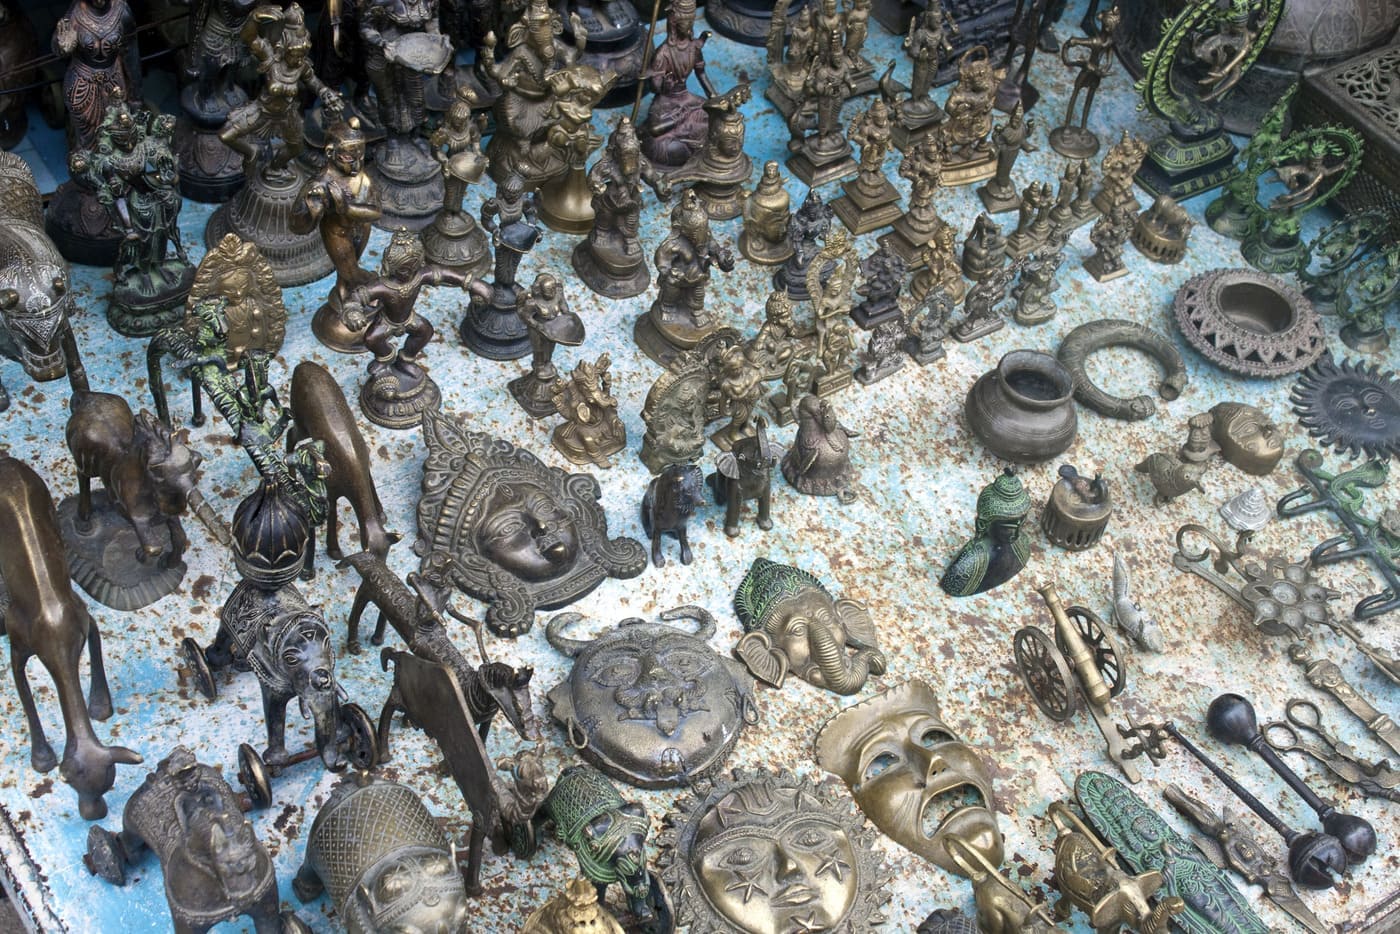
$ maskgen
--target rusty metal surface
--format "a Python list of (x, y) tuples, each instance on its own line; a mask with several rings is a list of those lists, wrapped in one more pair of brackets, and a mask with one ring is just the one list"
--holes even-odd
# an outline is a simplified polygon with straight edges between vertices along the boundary
[[(745, 523), (737, 540), (723, 536), (721, 509), (707, 506), (690, 526), (695, 562), (604, 584), (573, 607), (605, 630), (620, 619), (696, 602), (716, 614), (721, 652), (741, 633), (731, 605), (733, 590), (755, 556), (802, 566), (871, 610), (890, 668), (858, 697), (840, 698), (797, 680), (758, 695), (762, 715), (731, 756), (733, 766), (778, 766), (816, 775), (811, 740), (828, 715), (874, 690), (919, 675), (938, 690), (945, 719), (992, 760), (1010, 876), (1046, 898), (1053, 833), (1045, 811), (1086, 767), (1113, 771), (1088, 717), (1057, 725), (1036, 710), (1011, 663), (1011, 635), (1024, 624), (1050, 625), (1033, 585), (1053, 578), (1067, 604), (1083, 604), (1108, 619), (1112, 550), (1131, 567), (1137, 601), (1162, 623), (1169, 649), (1159, 657), (1132, 652), (1122, 706), (1137, 720), (1172, 717), (1298, 827), (1313, 827), (1314, 817), (1267, 769), (1207, 739), (1198, 720), (1215, 694), (1234, 689), (1251, 697), (1264, 718), (1275, 718), (1290, 695), (1312, 696), (1339, 737), (1378, 759), (1383, 753), (1333, 700), (1312, 693), (1281, 642), (1250, 631), (1240, 608), (1170, 565), (1174, 529), (1192, 520), (1223, 531), (1215, 507), (1253, 483), (1272, 500), (1299, 484), (1291, 462), (1308, 441), (1287, 408), (1287, 381), (1239, 380), (1209, 366), (1174, 334), (1168, 311), (1176, 286), (1202, 270), (1241, 264), (1236, 245), (1201, 224), (1180, 266), (1155, 266), (1128, 248), (1129, 276), (1100, 286), (1078, 266), (1091, 251), (1086, 225), (1070, 240), (1055, 319), (1037, 328), (1008, 327), (970, 346), (949, 342), (947, 358), (925, 369), (910, 365), (868, 391), (856, 384), (833, 399), (844, 423), (863, 434), (852, 447), (860, 478), (856, 503), (800, 496), (776, 477), (772, 533)], [(975, 495), (1000, 467), (961, 424), (962, 399), (974, 380), (1011, 348), (1054, 350), (1071, 328), (1100, 317), (1129, 318), (1172, 336), (1184, 354), (1191, 382), (1146, 422), (1116, 422), (1081, 409), (1079, 437), (1062, 460), (1108, 476), (1118, 508), (1100, 546), (1079, 554), (1053, 549), (1036, 526), (1028, 570), (989, 594), (954, 601), (936, 587), (943, 566), (971, 530)], [(180, 638), (212, 639), (219, 606), (238, 580), (231, 558), (191, 521), (190, 572), (178, 592), (139, 612), (121, 614), (89, 603), (104, 636), (116, 713), (98, 735), (140, 750), (152, 765), (179, 741), (232, 777), (240, 740), (263, 744), (261, 704), (253, 675), (221, 676), (219, 701), (205, 702), (182, 665)], [(0, 849), (6, 886), (19, 888), (18, 906), (41, 931), (164, 930), (169, 924), (157, 864), (147, 857), (119, 890), (89, 875), (80, 863), (87, 828), (66, 785), (30, 770), (23, 717), (6, 673), (0, 688)], [(555, 354), (561, 368), (608, 351), (630, 448), (600, 479), (611, 532), (643, 538), (638, 507), (649, 476), (638, 459), (643, 398), (659, 371), (631, 343), (632, 324), (652, 296), (608, 302), (573, 281), (567, 258), (576, 238), (550, 232), (520, 270), (525, 283), (542, 271), (565, 272), (567, 295), (589, 328), (585, 346)], [(1255, 480), (1225, 465), (1210, 471), (1199, 492), (1155, 510), (1147, 480), (1131, 468), (1150, 451), (1177, 449), (1188, 417), (1230, 398), (1264, 408), (1287, 434), (1290, 452), (1274, 475)], [(568, 469), (548, 440), (556, 419), (530, 420), (504, 388), (525, 366), (478, 359), (459, 346), (454, 329), (464, 309), (460, 291), (438, 288), (418, 305), (439, 331), (427, 357), (448, 411)], [(66, 386), (30, 384), (13, 362), (0, 361), (15, 407), (0, 418), (6, 447), (40, 471), (58, 500), (77, 489), (63, 440)], [(318, 932), (335, 929), (325, 898), (302, 906), (290, 892), (308, 827), (332, 780), (310, 762), (275, 779), (273, 806), (251, 817), (276, 863), (285, 902)], [(1298, 764), (1319, 790), (1376, 824), (1381, 850), (1337, 890), (1304, 896), (1319, 917), (1332, 924), (1358, 916), (1400, 884), (1400, 808), (1347, 792), (1308, 765)], [(102, 269), (76, 268), (76, 328), (95, 389), (117, 391), (148, 407), (143, 344), (113, 335), (102, 317), (111, 275)], [(473, 932), (509, 932), (574, 874), (574, 859), (552, 839), (529, 865), (487, 856)], [(388, 555), (399, 574), (412, 570), (413, 511), (424, 452), (419, 432), (382, 430), (361, 419), (391, 527), (408, 537)], [(971, 905), (970, 887), (882, 839), (893, 892), (886, 931), (910, 931), (934, 907)], [(464, 842), (471, 818), (423, 734), (396, 726), (390, 777), (418, 789), (455, 838)], [(274, 375), (285, 387), (294, 362), (309, 357), (328, 366), (353, 401), (367, 360), (336, 355), (316, 343), (308, 324), (330, 283), (288, 290), (289, 328)], [(211, 504), (226, 517), (255, 483), (254, 471), (216, 415), (192, 439), (206, 457), (204, 486)], [(1063, 166), (1044, 140), (1061, 115), (1072, 75), (1041, 55), (1033, 77), (1047, 98), (1035, 110), (1038, 151), (1019, 160), (1015, 178), (1054, 180)], [(751, 334), (760, 322), (771, 269), (740, 262), (733, 274), (717, 274), (710, 300), (724, 322)], [(1195, 763), (1176, 751), (1163, 766), (1145, 766), (1139, 792), (1179, 829), (1187, 829), (1159, 794), (1169, 780), (1241, 812)], [(534, 697), (543, 719), (546, 691), (563, 678), (569, 662), (545, 644), (542, 621), (516, 643), (491, 643), (498, 658), (535, 667)], [(1155, 364), (1130, 350), (1109, 350), (1091, 357), (1087, 372), (1108, 393), (1132, 396), (1156, 384)], [(1126, 126), (1152, 135), (1121, 70), (1106, 82), (1090, 122), (1106, 143)], [(340, 645), (357, 577), (321, 557), (306, 596), (323, 608)], [(337, 659), (350, 699), (376, 713), (391, 685), (374, 652)], [(1269, 525), (1255, 543), (1297, 559), (1336, 530), (1323, 515)], [(756, 165), (783, 156), (786, 133), (778, 116), (758, 92), (750, 105), (747, 148)], [(1385, 682), (1338, 641), (1321, 637), (1382, 711), (1400, 716), (1400, 689)], [(763, 52), (712, 39), (707, 49), (716, 86), (727, 89), (741, 69), (760, 76)], [(1364, 564), (1325, 568), (1323, 582), (1341, 591), (1344, 609), (1372, 587)], [(938, 193), (939, 212), (964, 232), (981, 206), (970, 187)], [(120, 770), (105, 826), (116, 830), (121, 808), (144, 774), (137, 766)], [(554, 773), (576, 760), (558, 726), (546, 726), (547, 762)], [(1055, 481), (1055, 462), (1022, 472), (1038, 509)], [(1400, 629), (1393, 615), (1362, 627), (1380, 647), (1400, 651)], [(188, 203), (182, 217), (187, 243), (199, 243), (209, 207)], [(642, 220), (647, 252), (665, 235), (664, 210), (650, 204)], [(51, 732), (59, 727), (55, 696), (42, 675), (35, 679), (40, 710)], [(868, 51), (877, 64), (892, 56), (899, 40), (873, 25)], [(677, 792), (632, 792), (658, 822)], [(1288, 917), (1250, 892), (1260, 914), (1277, 930), (1290, 930)], [(488, 743), (495, 756), (513, 752), (519, 740), (499, 725)], [(187, 421), (189, 398), (172, 389), (172, 415)], [(376, 231), (365, 263), (374, 265), (389, 235)], [(292, 707), (289, 742), (311, 735)], [(1329, 344), (1340, 353), (1336, 319), (1324, 320)], [(714, 224), (717, 234), (737, 238), (736, 221)], [(894, 152), (887, 169), (907, 198)], [(873, 249), (873, 234), (858, 238), (862, 256)], [(1399, 485), (1373, 500), (1394, 505)], [(1186, 205), (1198, 220), (1208, 198)], [(789, 181), (795, 205), (806, 189)], [(1078, 2), (1062, 22), (1079, 22)], [(470, 633), (455, 634), (470, 655)]]

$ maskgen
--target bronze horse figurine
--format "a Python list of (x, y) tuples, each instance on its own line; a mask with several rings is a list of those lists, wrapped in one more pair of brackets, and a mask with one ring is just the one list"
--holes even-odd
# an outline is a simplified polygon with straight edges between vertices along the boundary
[[(108, 811), (103, 795), (114, 786), (116, 764), (138, 764), (144, 759), (126, 747), (101, 745), (89, 719), (107, 720), (113, 710), (104, 667), (99, 630), (72, 588), (54, 504), (44, 481), (27, 465), (5, 453), (0, 453), (0, 577), (10, 597), (0, 622), (10, 641), (10, 659), (16, 688), (28, 725), (31, 743), (31, 765), (42, 773), (59, 764), (61, 778), (78, 792), (80, 814), (87, 820), (101, 819)], [(36, 655), (54, 682), (62, 712), (66, 734), (62, 762), (57, 761), (37, 713), (26, 670), (27, 662)], [(89, 701), (85, 707), (78, 666), (84, 646), (88, 649), (91, 671)]]

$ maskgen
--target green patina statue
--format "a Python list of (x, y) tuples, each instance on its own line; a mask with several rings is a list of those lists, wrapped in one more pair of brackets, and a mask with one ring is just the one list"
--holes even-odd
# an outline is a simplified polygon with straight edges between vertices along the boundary
[(182, 203), (178, 188), (178, 163), (172, 152), (174, 117), (131, 111), (123, 100), (110, 104), (99, 127), (95, 148), (75, 150), (69, 158), (70, 173), (79, 184), (95, 193), (97, 201), (108, 211), (114, 227), (123, 233), (114, 269), (114, 286), (106, 317), (113, 328), (125, 336), (150, 336), (184, 318), (184, 302), (196, 275), (179, 236), (178, 217)]
[(1392, 243), (1387, 249), (1371, 253), (1351, 268), (1344, 278), (1335, 303), (1337, 312), (1345, 322), (1339, 334), (1348, 347), (1363, 353), (1379, 353), (1390, 347), (1390, 337), (1385, 318), (1400, 295), (1400, 244)]
[(1292, 101), (1298, 90), (1298, 83), (1293, 83), (1266, 113), (1240, 153), (1239, 163), (1226, 180), (1219, 196), (1206, 207), (1205, 216), (1208, 225), (1218, 233), (1239, 240), (1247, 234), (1254, 223), (1258, 210), (1256, 199), (1257, 178), (1265, 157), (1282, 139), (1284, 126), (1288, 119)]
[(1029, 557), (1030, 537), (1025, 528), (1026, 519), (1031, 508), (1031, 500), (1020, 479), (1008, 468), (980, 492), (977, 501), (974, 534), (953, 559), (940, 580), (940, 587), (951, 596), (968, 596), (989, 590), (1008, 581), (1023, 569)]

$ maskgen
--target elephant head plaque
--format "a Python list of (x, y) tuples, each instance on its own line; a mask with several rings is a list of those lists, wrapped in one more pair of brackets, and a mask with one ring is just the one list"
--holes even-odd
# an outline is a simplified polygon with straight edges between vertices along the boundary
[(460, 566), (457, 581), (470, 595), (487, 602), (486, 623), (496, 635), (513, 638), (530, 630), (536, 609), (561, 608), (588, 594), (607, 577), (632, 578), (645, 568), (648, 554), (639, 542), (625, 537), (609, 539), (599, 484), (591, 474), (571, 473), (544, 464), (532, 453), (486, 433), (467, 430), (457, 418), (439, 413), (425, 413), (423, 428), (429, 454), (424, 466), (421, 498), (417, 508), (418, 540), (414, 551), (422, 557), (439, 551), (453, 555)]

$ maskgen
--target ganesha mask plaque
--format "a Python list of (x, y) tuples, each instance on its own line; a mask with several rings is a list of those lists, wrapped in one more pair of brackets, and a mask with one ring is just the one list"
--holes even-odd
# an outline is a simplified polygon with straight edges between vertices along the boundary
[(1003, 846), (994, 811), (991, 775), (984, 760), (953, 733), (941, 717), (933, 689), (923, 681), (912, 680), (845, 709), (826, 722), (817, 735), (815, 749), (817, 764), (845, 780), (859, 806), (877, 828), (902, 846), (949, 871), (962, 874), (943, 843), (953, 835), (982, 855), (994, 867), (1002, 862)]
[(815, 576), (797, 568), (760, 558), (755, 560), (737, 589), (734, 601), (735, 610), (746, 631), (733, 651), (757, 679), (780, 688), (790, 670), (813, 685), (844, 695), (858, 693), (870, 675), (883, 674), (887, 662), (878, 647), (874, 624), (864, 607), (850, 599), (835, 599)]
[(890, 895), (884, 890), (885, 866), (873, 844), (876, 833), (852, 808), (849, 798), (833, 783), (816, 785), (787, 773), (756, 772), (750, 775), (736, 771), (731, 779), (717, 781), (708, 792), (677, 803), (662, 834), (661, 874), (673, 899), (677, 926), (687, 926), (691, 934), (786, 934), (793, 931), (866, 932), (884, 920), (880, 911)]
[(545, 635), (552, 646), (576, 659), (571, 674), (548, 694), (554, 718), (564, 726), (570, 743), (592, 764), (613, 777), (643, 789), (686, 785), (715, 771), (727, 757), (744, 725), (757, 722), (753, 681), (738, 662), (719, 656), (707, 643), (717, 630), (713, 617), (698, 606), (685, 606), (662, 613), (662, 620), (692, 619), (698, 624), (695, 632), (633, 618), (623, 620), (616, 628), (587, 641), (565, 637), (564, 628), (583, 617), (572, 612), (551, 619)]
[(414, 550), (422, 557), (441, 551), (453, 555), (459, 567), (455, 579), (470, 595), (488, 603), (486, 623), (497, 636), (516, 637), (531, 629), (536, 609), (562, 608), (587, 594), (607, 577), (630, 578), (642, 573), (648, 558), (640, 542), (624, 537), (609, 539), (597, 481), (590, 474), (571, 474), (546, 465), (528, 451), (485, 433), (470, 431), (452, 416), (430, 412), (424, 416), (424, 437), (429, 450), (422, 481), (422, 496), (417, 507), (418, 541)]

